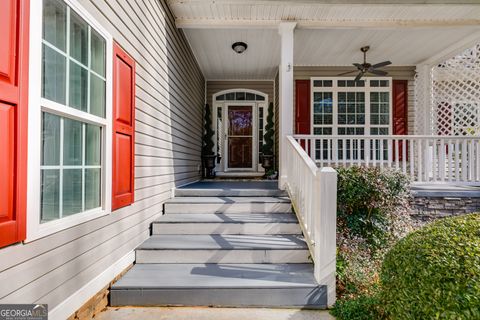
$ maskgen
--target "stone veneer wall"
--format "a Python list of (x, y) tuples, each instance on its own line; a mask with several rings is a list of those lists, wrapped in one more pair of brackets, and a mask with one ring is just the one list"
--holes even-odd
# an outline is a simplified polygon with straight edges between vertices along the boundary
[(465, 214), (480, 211), (480, 197), (463, 197), (441, 196), (416, 196), (414, 195), (411, 200), (411, 204), (413, 211), (412, 217), (420, 220), (427, 221), (445, 217)]

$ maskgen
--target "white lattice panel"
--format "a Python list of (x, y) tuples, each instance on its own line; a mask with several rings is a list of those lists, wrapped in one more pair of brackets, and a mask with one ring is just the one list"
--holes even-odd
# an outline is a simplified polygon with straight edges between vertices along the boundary
[(432, 114), (432, 133), (442, 135), (480, 135), (480, 44), (432, 68), (432, 100), (431, 104)]

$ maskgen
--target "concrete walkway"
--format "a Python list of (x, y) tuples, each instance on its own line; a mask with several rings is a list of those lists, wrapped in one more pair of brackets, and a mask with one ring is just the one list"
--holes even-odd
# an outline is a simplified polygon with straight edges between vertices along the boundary
[(124, 307), (120, 308), (117, 307), (113, 308), (109, 308), (105, 311), (101, 312), (95, 319), (102, 320), (160, 320), (253, 320), (251, 319), (260, 320), (334, 320), (335, 318), (326, 311), (291, 309), (244, 308), (222, 308), (162, 307), (142, 308)]

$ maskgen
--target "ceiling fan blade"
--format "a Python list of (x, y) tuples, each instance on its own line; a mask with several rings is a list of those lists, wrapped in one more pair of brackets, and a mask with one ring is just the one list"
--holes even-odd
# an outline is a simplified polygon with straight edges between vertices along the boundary
[(355, 72), (359, 71), (357, 70), (354, 70), (346, 72), (336, 75), (338, 76), (341, 76)]
[(392, 62), (390, 61), (383, 61), (385, 62), (381, 62), (373, 65), (369, 68), (374, 69), (379, 68), (392, 64)]
[(381, 70), (379, 70), (369, 69), (368, 72), (376, 75), (382, 76), (386, 76), (388, 73), (388, 72)]
[(361, 72), (355, 77), (354, 81), (357, 82), (361, 79), (364, 74), (365, 73)]
[(354, 66), (358, 68), (356, 69), (362, 70), (363, 69), (363, 65), (358, 63), (353, 63)]

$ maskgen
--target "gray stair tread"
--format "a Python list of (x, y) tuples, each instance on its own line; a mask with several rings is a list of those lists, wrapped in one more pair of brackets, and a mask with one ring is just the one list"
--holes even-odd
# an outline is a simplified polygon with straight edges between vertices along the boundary
[(219, 234), (215, 235), (153, 235), (137, 248), (143, 250), (185, 250), (183, 249), (196, 250), (285, 250), (308, 249), (307, 245), (302, 237), (298, 235), (223, 235)]
[(178, 188), (178, 189), (185, 190), (197, 189), (208, 190), (250, 190), (254, 189), (265, 190), (271, 190), (280, 191), (278, 188), (278, 181), (198, 181)]
[(313, 274), (313, 264), (136, 264), (133, 268), (128, 271), (123, 277), (112, 286), (112, 290), (119, 289), (129, 289), (140, 288), (144, 289), (167, 288), (261, 288), (318, 287)]
[(210, 203), (217, 204), (224, 204), (245, 203), (290, 203), (290, 199), (287, 197), (177, 197), (166, 201), (166, 204), (206, 204)]
[(260, 213), (242, 214), (228, 213), (224, 214), (165, 214), (153, 223), (299, 223), (295, 215), (290, 213), (281, 214), (277, 213), (270, 214), (266, 213), (264, 214)]

